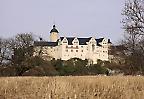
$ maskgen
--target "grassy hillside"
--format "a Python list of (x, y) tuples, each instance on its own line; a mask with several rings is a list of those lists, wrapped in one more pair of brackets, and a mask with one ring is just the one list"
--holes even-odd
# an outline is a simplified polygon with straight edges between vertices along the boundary
[(144, 77), (122, 76), (78, 76), (72, 77), (74, 76), (70, 76), (68, 77), (1, 77), (0, 80), (0, 99), (143, 99), (144, 95)]

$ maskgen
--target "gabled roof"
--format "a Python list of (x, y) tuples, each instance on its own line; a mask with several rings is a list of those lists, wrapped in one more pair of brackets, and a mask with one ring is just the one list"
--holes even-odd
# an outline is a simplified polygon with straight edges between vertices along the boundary
[[(57, 46), (58, 44), (58, 39), (57, 42), (53, 42), (39, 41), (34, 41), (34, 46)], [(90, 41), (89, 40), (93, 37), (88, 37), (90, 38), (77, 38), (79, 41), (79, 45), (88, 45), (85, 43)], [(75, 37), (66, 37), (66, 38), (68, 41), (68, 45), (72, 45), (72, 41), (73, 41)], [(104, 38), (98, 38), (100, 39), (95, 39), (97, 43), (98, 46), (102, 46), (100, 44), (100, 42), (102, 42)], [(60, 37), (61, 42), (64, 38), (65, 37)], [(110, 40), (111, 39), (108, 39), (108, 43), (111, 43)]]
[[(79, 45), (86, 45), (86, 41), (87, 43), (91, 38), (92, 37), (88, 38), (77, 38), (79, 41)], [(75, 37), (66, 37), (66, 38), (68, 41), (68, 45), (72, 45), (72, 41), (73, 41)], [(60, 37), (61, 42), (64, 38), (65, 37)]]
[(98, 42), (102, 42), (104, 38), (98, 38), (100, 39), (94, 39)]
[(98, 46), (101, 46), (99, 43), (103, 41), (104, 38), (98, 38), (100, 39), (95, 39), (97, 43)]
[(40, 41), (34, 41), (34, 46), (57, 46), (59, 44), (56, 42), (52, 42)]
[(88, 41), (92, 38), (90, 37), (88, 38), (78, 38), (80, 46), (81, 45), (87, 45), (86, 42), (90, 42)]
[[(90, 38), (77, 38), (79, 41), (79, 45), (88, 45), (85, 43), (90, 41), (89, 40), (93, 37), (88, 37)], [(66, 38), (68, 41), (68, 45), (72, 45), (72, 41), (73, 41), (75, 37), (66, 37)], [(103, 41), (104, 38), (98, 38), (100, 39), (95, 39), (97, 43), (98, 46), (101, 46), (99, 43)], [(64, 38), (65, 37), (60, 37), (61, 42)], [(109, 42), (111, 41), (109, 40), (108, 40)]]
[[(66, 38), (68, 41), (68, 45), (72, 45), (72, 41), (73, 41), (75, 37), (66, 37)], [(61, 42), (64, 38), (65, 37), (60, 37)]]

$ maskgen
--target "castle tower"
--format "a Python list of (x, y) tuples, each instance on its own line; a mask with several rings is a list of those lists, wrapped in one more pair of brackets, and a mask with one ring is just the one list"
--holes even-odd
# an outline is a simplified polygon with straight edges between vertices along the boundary
[(58, 33), (59, 33), (58, 30), (57, 30), (55, 25), (53, 25), (53, 28), (50, 32), (50, 41), (52, 42), (56, 42), (58, 39), (59, 38)]

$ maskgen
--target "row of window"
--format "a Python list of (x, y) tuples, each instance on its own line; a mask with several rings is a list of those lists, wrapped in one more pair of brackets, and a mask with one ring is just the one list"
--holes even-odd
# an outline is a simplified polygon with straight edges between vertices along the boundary
[[(74, 48), (74, 47), (75, 46), (71, 46), (70, 48)], [(76, 48), (78, 48), (78, 46), (75, 47)], [(68, 48), (68, 46), (65, 47)], [(83, 48), (83, 46), (80, 47)]]
[[(107, 53), (109, 51), (103, 51), (104, 52), (102, 53)], [(70, 50), (66, 49), (66, 53), (67, 52)], [(75, 50), (77, 53), (78, 51), (79, 50)], [(70, 51), (73, 52), (75, 51), (73, 50)], [(96, 51), (98, 52), (102, 52), (102, 51)], [(83, 52), (83, 50), (80, 51)]]
[[(66, 39), (64, 42), (63, 40), (63, 43), (67, 43)], [(74, 41), (74, 43), (79, 43), (76, 41)]]
[[(69, 54), (65, 54), (64, 56), (69, 56)], [(83, 56), (82, 53), (81, 56)], [(76, 56), (75, 54), (74, 56)]]
[(109, 51), (104, 51), (102, 52), (107, 53)]
[(107, 53), (109, 51), (96, 51), (99, 52)]
[[(74, 52), (75, 51), (74, 50), (70, 50), (72, 51), (70, 52)], [(66, 52), (68, 52), (68, 49), (66, 49)], [(78, 52), (78, 50), (75, 50), (76, 52)], [(83, 52), (83, 50), (80, 51)]]
[[(75, 46), (69, 46), (71, 47), (66, 46), (66, 48), (78, 48), (78, 46), (73, 47)], [(92, 45), (92, 48), (95, 48), (95, 46), (96, 45)], [(103, 48), (107, 48), (107, 46), (103, 46)], [(96, 48), (100, 48), (98, 46)], [(83, 46), (80, 47), (83, 48)], [(87, 46), (87, 48), (88, 48), (88, 47)]]
[[(64, 42), (63, 40), (63, 43), (67, 43), (66, 39)], [(74, 43), (79, 43), (76, 41), (74, 41)], [(94, 42), (90, 42), (90, 44), (92, 43), (96, 43)], [(102, 44), (106, 44), (108, 43), (104, 43)]]

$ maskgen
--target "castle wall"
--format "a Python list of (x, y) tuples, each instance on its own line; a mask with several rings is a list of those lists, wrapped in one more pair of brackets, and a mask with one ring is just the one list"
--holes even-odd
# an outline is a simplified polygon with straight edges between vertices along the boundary
[(40, 49), (42, 49), (42, 53), (44, 58), (48, 60), (49, 57), (49, 59), (56, 58), (54, 59), (68, 60), (72, 58), (79, 58), (83, 60), (87, 59), (91, 61), (95, 64), (96, 64), (98, 59), (105, 61), (106, 61), (110, 60), (108, 58), (109, 55), (108, 54), (109, 44), (107, 39), (105, 39), (101, 42), (99, 46), (98, 46), (96, 41), (93, 37), (89, 42), (85, 42), (88, 44), (84, 45), (79, 45), (79, 42), (76, 40), (74, 41), (72, 45), (68, 45), (68, 41), (65, 39), (67, 38), (63, 39), (63, 41), (59, 41), (59, 42), (57, 46), (48, 46), (40, 47), (36, 47), (35, 50), (37, 50), (37, 53), (34, 53), (34, 55), (38, 55), (38, 51), (39, 53)]

